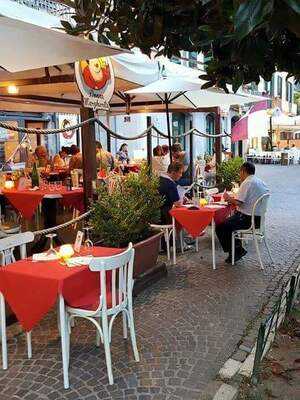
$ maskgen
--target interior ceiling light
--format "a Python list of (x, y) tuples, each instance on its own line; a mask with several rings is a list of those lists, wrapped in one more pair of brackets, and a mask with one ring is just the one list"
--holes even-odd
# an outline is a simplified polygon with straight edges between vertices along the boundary
[(13, 85), (9, 85), (7, 89), (8, 93), (11, 94), (18, 94), (19, 92), (19, 88), (17, 86)]

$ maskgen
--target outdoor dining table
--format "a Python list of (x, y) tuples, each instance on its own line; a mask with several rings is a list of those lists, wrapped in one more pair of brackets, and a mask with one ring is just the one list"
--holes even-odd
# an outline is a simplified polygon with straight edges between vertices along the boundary
[[(173, 233), (173, 247), (175, 249), (176, 229), (185, 229), (193, 238), (197, 238), (202, 235), (204, 230), (211, 224), (212, 238), (212, 261), (213, 269), (216, 270), (215, 241), (215, 226), (223, 222), (232, 212), (232, 208), (230, 205), (212, 204), (200, 207), (196, 209), (191, 209), (187, 206), (177, 207), (170, 210), (170, 213), (172, 217)], [(173, 263), (176, 264), (176, 252), (173, 250)]]
[(46, 185), (46, 187), (42, 189), (35, 190), (26, 189), (22, 190), (14, 189), (2, 189), (0, 194), (4, 195), (14, 208), (19, 211), (23, 218), (30, 220), (35, 213), (38, 206), (44, 198), (49, 199), (61, 199), (64, 206), (72, 206), (80, 211), (83, 211), (84, 204), (83, 203), (83, 190), (84, 189), (80, 188), (70, 191), (69, 192), (65, 186), (55, 187), (50, 187), (50, 185)]
[[(91, 298), (100, 298), (100, 274), (90, 271), (87, 265), (70, 267), (63, 265), (58, 260), (50, 261), (42, 261), (34, 262), (31, 258), (27, 258), (0, 268), (0, 302), (3, 370), (7, 368), (6, 324), (5, 317), (5, 301), (9, 304), (21, 325), (26, 332), (30, 332), (52, 308), (58, 299), (59, 309), (58, 307), (60, 325), (64, 382), (64, 387), (69, 388), (67, 372), (67, 357), (65, 352), (67, 336), (64, 329), (61, 328), (65, 326), (65, 303), (74, 307), (89, 303)], [(105, 257), (115, 255), (120, 253), (124, 250), (119, 248), (99, 247), (84, 248), (83, 255), (91, 255), (97, 257)]]

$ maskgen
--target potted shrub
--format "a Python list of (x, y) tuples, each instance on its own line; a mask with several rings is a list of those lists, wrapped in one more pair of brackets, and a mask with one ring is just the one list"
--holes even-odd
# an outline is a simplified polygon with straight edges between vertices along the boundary
[(158, 178), (151, 174), (146, 167), (142, 167), (140, 174), (131, 173), (125, 177), (118, 177), (114, 179), (114, 185), (102, 186), (98, 189), (98, 199), (92, 204), (90, 221), (96, 236), (100, 237), (105, 246), (116, 247), (126, 247), (131, 241), (136, 249), (134, 269), (134, 277), (139, 279), (144, 278), (148, 275), (153, 273), (156, 269), (161, 233), (154, 233), (151, 229), (150, 224), (158, 222), (162, 199), (158, 192)]
[(225, 189), (227, 190), (231, 190), (232, 186), (232, 182), (239, 182), (239, 174), (240, 168), (241, 166), (244, 162), (243, 158), (239, 157), (235, 157), (235, 158), (224, 161), (218, 166), (217, 171), (217, 177), (219, 182), (219, 190), (222, 191)]

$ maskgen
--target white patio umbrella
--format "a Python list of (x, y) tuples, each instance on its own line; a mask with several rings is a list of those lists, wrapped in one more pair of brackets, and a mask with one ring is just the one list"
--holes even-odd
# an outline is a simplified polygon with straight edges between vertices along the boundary
[(109, 56), (129, 51), (95, 42), (66, 34), (62, 31), (46, 28), (11, 18), (0, 16), (0, 46), (1, 50), (0, 57), (0, 66), (4, 69), (11, 72), (16, 72), (63, 64), (71, 63), (83, 59), (91, 59), (103, 56)]
[(226, 105), (239, 105), (257, 101), (261, 101), (262, 97), (258, 96), (254, 97), (250, 97), (242, 95), (237, 95), (232, 93), (226, 94), (221, 89), (215, 88), (207, 90), (201, 90), (201, 87), (205, 82), (199, 79), (187, 80), (189, 79), (184, 79), (180, 77), (162, 78), (143, 87), (126, 91), (125, 93), (136, 96), (139, 95), (146, 99), (150, 100), (154, 97), (159, 98), (165, 105), (166, 109), (167, 125), (169, 145), (171, 149), (171, 134), (169, 110), (169, 105), (175, 103), (184, 108), (189, 108), (214, 107)]

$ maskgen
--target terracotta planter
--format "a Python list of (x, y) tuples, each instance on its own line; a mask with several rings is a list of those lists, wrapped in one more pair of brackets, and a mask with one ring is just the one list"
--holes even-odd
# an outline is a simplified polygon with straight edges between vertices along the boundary
[(151, 274), (156, 268), (159, 250), (159, 245), (162, 233), (158, 233), (141, 242), (134, 244), (135, 251), (134, 272), (134, 278), (142, 278), (146, 275)]

